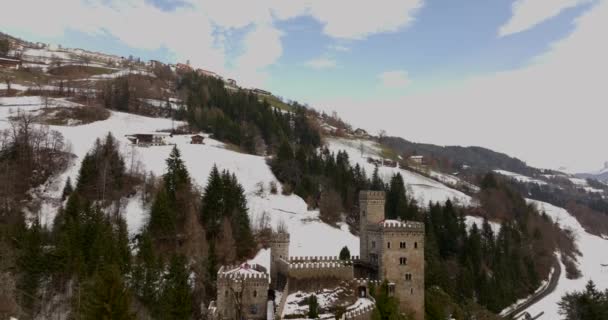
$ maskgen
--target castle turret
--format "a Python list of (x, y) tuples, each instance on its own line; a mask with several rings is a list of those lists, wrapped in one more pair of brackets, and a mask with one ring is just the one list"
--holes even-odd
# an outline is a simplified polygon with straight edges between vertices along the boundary
[(278, 232), (273, 234), (272, 239), (270, 245), (270, 259), (271, 263), (270, 267), (271, 281), (271, 286), (277, 290), (279, 284), (278, 277), (278, 268), (277, 264), (278, 260), (282, 260), (289, 261), (289, 248), (290, 238), (289, 233), (285, 232)]
[(384, 220), (385, 194), (383, 191), (361, 191), (359, 195), (360, 223), (360, 228), (359, 232), (360, 240), (360, 254), (361, 260), (370, 263), (369, 249), (368, 246), (369, 246), (368, 235), (366, 231), (368, 225), (374, 225)]

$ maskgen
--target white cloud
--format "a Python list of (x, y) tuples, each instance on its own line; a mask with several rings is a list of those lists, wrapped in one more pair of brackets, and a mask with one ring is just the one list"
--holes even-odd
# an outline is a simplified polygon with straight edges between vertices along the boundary
[(398, 70), (396, 71), (389, 71), (381, 73), (378, 77), (381, 81), (382, 85), (389, 88), (403, 88), (408, 86), (411, 82), (406, 71)]
[(608, 0), (604, 0), (595, 5), (576, 20), (575, 28), (571, 34), (553, 44), (548, 52), (534, 59), (534, 63), (516, 70), (485, 75), (455, 85), (395, 99), (378, 98), (368, 101), (362, 101), (345, 99), (323, 102), (315, 105), (326, 106), (337, 111), (354, 125), (376, 131), (384, 128), (391, 134), (401, 136), (407, 139), (440, 144), (477, 145), (488, 147), (514, 155), (536, 166), (555, 168), (565, 166), (580, 171), (596, 169), (608, 158), (605, 129), (608, 116), (608, 91), (605, 86), (608, 69), (608, 47), (598, 30), (608, 30)]
[(324, 25), (323, 33), (335, 38), (356, 39), (362, 39), (370, 35), (383, 32), (393, 32), (409, 25), (414, 19), (414, 15), (423, 4), (423, 0), (384, 0), (368, 1), (334, 0), (330, 1), (324, 0), (310, 0), (310, 14)]
[(307, 63), (305, 64), (314, 69), (318, 69), (318, 70), (335, 68), (336, 66), (336, 62), (334, 59), (327, 57), (320, 57), (315, 59), (305, 62)]
[(328, 48), (330, 50), (340, 52), (347, 52), (351, 51), (351, 48), (343, 45), (333, 44), (335, 45), (329, 45)]
[(527, 30), (551, 18), (556, 16), (564, 10), (570, 8), (578, 6), (584, 3), (587, 3), (593, 0), (516, 0), (512, 6), (512, 15), (508, 22), (500, 27), (499, 32), (499, 36), (506, 36)]
[[(190, 60), (194, 66), (211, 69), (221, 74), (230, 74), (260, 85), (269, 75), (263, 69), (279, 60), (282, 53), (281, 37), (283, 33), (274, 26), (275, 22), (306, 14), (324, 25), (323, 32), (331, 37), (361, 39), (376, 33), (395, 31), (412, 23), (414, 11), (422, 5), (422, 0), (380, 0), (375, 2), (342, 0), (296, 0), (292, 1), (276, 0), (243, 1), (239, 0), (183, 0), (185, 5), (168, 12), (163, 11), (144, 0), (55, 0), (51, 1), (19, 0), (12, 3), (9, 10), (0, 10), (0, 19), (5, 30), (25, 37), (34, 36), (41, 38), (61, 38), (67, 30), (75, 30), (94, 35), (111, 35), (131, 47), (151, 50), (166, 47), (178, 61)], [(226, 36), (234, 29), (250, 28), (242, 43), (243, 53), (234, 60), (234, 69), (227, 69), (225, 46), (233, 39)], [(322, 67), (329, 67), (331, 62), (327, 59), (313, 64)], [(346, 51), (346, 47), (336, 46), (336, 51)]]

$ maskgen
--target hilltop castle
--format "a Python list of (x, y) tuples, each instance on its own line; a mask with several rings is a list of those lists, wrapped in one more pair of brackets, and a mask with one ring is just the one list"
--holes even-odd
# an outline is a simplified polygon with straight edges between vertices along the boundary
[[(379, 191), (361, 191), (359, 196), (360, 204), (360, 257), (355, 256), (348, 260), (341, 260), (337, 257), (293, 257), (289, 255), (289, 234), (285, 232), (276, 232), (270, 245), (270, 279), (263, 267), (246, 265), (226, 267), (222, 267), (218, 273), (218, 295), (217, 304), (210, 305), (211, 317), (218, 319), (247, 319), (278, 319), (282, 313), (285, 301), (290, 292), (306, 287), (311, 288), (321, 288), (332, 283), (351, 283), (356, 289), (357, 297), (369, 297), (369, 286), (387, 282), (390, 295), (396, 297), (402, 312), (412, 312), (417, 320), (424, 320), (424, 224), (420, 222), (390, 220), (384, 219), (385, 194)], [(360, 309), (349, 309), (342, 319), (370, 320), (373, 308), (368, 307)], [(274, 292), (281, 292), (278, 305), (274, 305)]]

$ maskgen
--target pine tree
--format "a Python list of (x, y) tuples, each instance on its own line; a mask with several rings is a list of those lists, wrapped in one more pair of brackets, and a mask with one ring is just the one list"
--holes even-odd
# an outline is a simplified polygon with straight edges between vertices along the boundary
[(125, 285), (118, 266), (111, 265), (104, 268), (94, 276), (92, 283), (88, 286), (85, 292), (84, 303), (84, 310), (83, 319), (89, 319), (126, 320), (135, 319), (134, 315), (130, 313), (130, 305), (131, 295), (128, 289)]
[(310, 319), (317, 319), (319, 316), (319, 306), (316, 295), (312, 294), (308, 299), (308, 304), (309, 310), (307, 316)]
[(73, 187), (71, 182), (71, 178), (69, 176), (66, 181), (66, 183), (62, 192), (62, 201), (66, 199), (73, 191)]
[(189, 273), (186, 264), (186, 259), (182, 256), (173, 256), (169, 265), (168, 271), (164, 278), (164, 282), (160, 299), (161, 305), (160, 318), (165, 319), (190, 319), (192, 308), (192, 295), (189, 281)]
[(342, 260), (349, 260), (351, 259), (351, 255), (349, 250), (347, 246), (344, 246), (341, 250), (339, 254), (339, 259)]
[(189, 174), (185, 165), (181, 158), (181, 154), (178, 148), (175, 145), (166, 161), (167, 167), (167, 171), (164, 177), (164, 181), (166, 190), (170, 200), (175, 202), (176, 198), (176, 194), (180, 188), (185, 186), (189, 186), (190, 182)]
[(38, 296), (38, 290), (47, 270), (46, 258), (42, 248), (43, 244), (43, 231), (37, 218), (30, 228), (25, 230), (22, 242), (23, 246), (18, 261), (18, 265), (21, 271), (21, 277), (18, 283), (18, 287), (23, 293), (23, 306), (28, 310), (32, 310), (37, 301), (34, 297)]
[(210, 239), (216, 236), (219, 232), (222, 215), (224, 211), (223, 194), (224, 187), (222, 179), (217, 166), (214, 165), (207, 181), (202, 200), (201, 213), (201, 219), (208, 233)]
[(155, 304), (158, 297), (157, 291), (160, 284), (160, 263), (154, 251), (151, 237), (149, 231), (143, 231), (139, 237), (137, 257), (137, 263), (133, 270), (133, 286), (134, 290), (144, 304), (153, 310), (156, 306)]
[(371, 190), (380, 191), (386, 190), (385, 189), (385, 185), (381, 178), (379, 176), (378, 166), (376, 166), (373, 173), (371, 181), (371, 187), (370, 185)]
[(151, 233), (155, 238), (160, 239), (175, 236), (176, 232), (177, 217), (170, 203), (170, 199), (165, 188), (158, 190), (150, 212), (150, 218), (148, 227)]

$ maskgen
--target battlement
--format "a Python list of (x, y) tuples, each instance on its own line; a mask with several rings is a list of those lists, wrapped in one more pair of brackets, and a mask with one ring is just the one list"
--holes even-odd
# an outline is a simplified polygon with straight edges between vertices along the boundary
[(351, 282), (359, 286), (364, 286), (369, 287), (367, 286), (373, 285), (377, 287), (378, 287), (383, 283), (379, 280), (373, 280), (365, 278), (356, 278), (351, 281)]
[(380, 200), (384, 201), (385, 199), (385, 192), (383, 191), (379, 191), (362, 190), (359, 194), (359, 199), (360, 201), (373, 200)]
[(388, 220), (384, 220), (377, 224), (375, 227), (384, 231), (404, 232), (423, 233), (425, 232), (425, 227), (424, 223), (420, 222), (410, 221)]
[(357, 261), (359, 260), (359, 256), (352, 256), (351, 259), (345, 260), (340, 260), (338, 256), (298, 256), (294, 257), (289, 257), (288, 263), (294, 263), (317, 262), (341, 262), (341, 263)]
[(368, 319), (375, 307), (375, 303), (370, 303), (370, 304), (348, 311), (343, 315), (342, 319), (347, 320), (349, 320)]
[(271, 242), (289, 242), (290, 240), (290, 234), (286, 232), (276, 232), (278, 233), (273, 233), (272, 237)]
[(263, 279), (267, 281), (268, 279), (268, 275), (266, 274), (218, 274), (218, 279), (237, 280), (242, 280), (259, 279)]
[(242, 264), (240, 265), (229, 265), (221, 266), (218, 272), (218, 281), (223, 280), (231, 280), (238, 281), (243, 280), (247, 281), (256, 280), (262, 280), (267, 283), (269, 277), (267, 273), (265, 268), (259, 265), (255, 264)]

